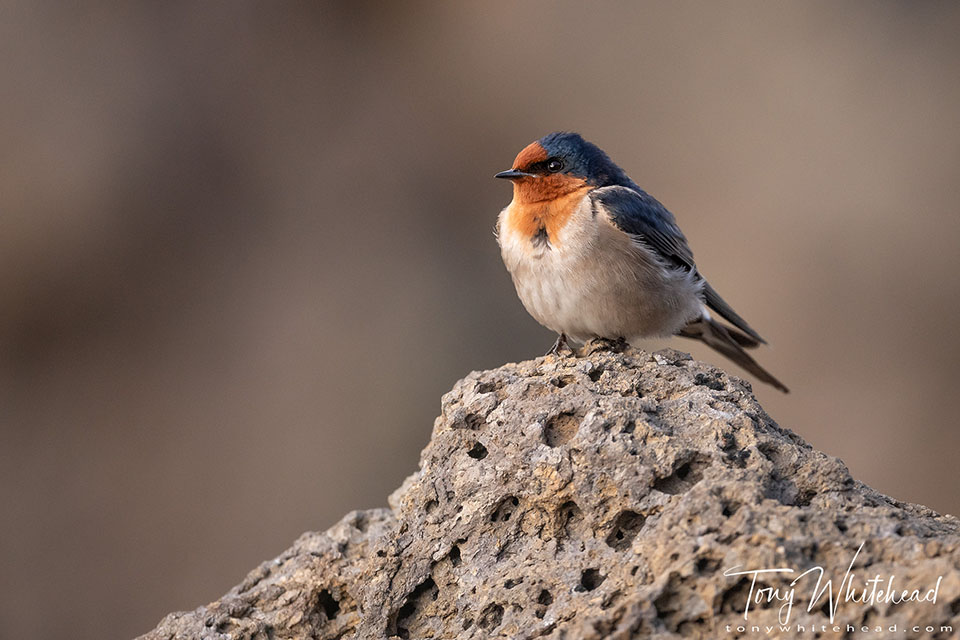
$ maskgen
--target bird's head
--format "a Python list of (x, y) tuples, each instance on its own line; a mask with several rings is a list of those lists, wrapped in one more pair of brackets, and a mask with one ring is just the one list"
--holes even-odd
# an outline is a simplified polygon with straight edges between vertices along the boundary
[(528, 145), (516, 156), (511, 169), (495, 174), (497, 178), (509, 179), (514, 183), (514, 198), (525, 203), (554, 199), (587, 186), (598, 187), (616, 184), (629, 184), (630, 180), (618, 166), (597, 146), (583, 139), (578, 133), (554, 132)]

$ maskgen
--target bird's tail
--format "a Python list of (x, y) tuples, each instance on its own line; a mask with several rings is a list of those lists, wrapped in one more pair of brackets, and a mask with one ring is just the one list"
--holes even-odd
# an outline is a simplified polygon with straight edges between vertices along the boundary
[(756, 362), (744, 349), (758, 346), (758, 341), (751, 337), (737, 330), (721, 324), (710, 317), (709, 313), (705, 310), (703, 315), (698, 319), (691, 322), (679, 332), (680, 336), (699, 340), (725, 356), (761, 380), (786, 393), (790, 392), (788, 388)]

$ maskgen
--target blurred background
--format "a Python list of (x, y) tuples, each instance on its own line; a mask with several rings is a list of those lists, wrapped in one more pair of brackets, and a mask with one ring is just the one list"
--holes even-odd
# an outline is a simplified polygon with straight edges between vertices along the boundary
[[(960, 372), (960, 214), (960, 4), (948, 2), (534, 3), (87, 3), (83, 8), (14, 0), (0, 10), (0, 445), (0, 627), (9, 638), (124, 638), (147, 632), (167, 613), (211, 601), (306, 530), (326, 529), (350, 509), (377, 507), (416, 465), (444, 391), (467, 372), (541, 355), (554, 339), (522, 310), (491, 235), (496, 214), (510, 199), (510, 186), (492, 178), (527, 143), (555, 129), (577, 130), (598, 144), (677, 215), (711, 283), (772, 343), (758, 358), (794, 390), (788, 397), (757, 383), (757, 394), (775, 420), (848, 464), (854, 475), (891, 496), (959, 513), (956, 390)], [(679, 339), (671, 344), (743, 376), (720, 357)]]

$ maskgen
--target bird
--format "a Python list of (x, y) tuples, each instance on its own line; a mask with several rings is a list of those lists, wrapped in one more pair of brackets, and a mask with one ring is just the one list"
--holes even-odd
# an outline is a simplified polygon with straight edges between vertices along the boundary
[(598, 340), (625, 344), (648, 338), (678, 336), (701, 341), (763, 381), (786, 393), (789, 389), (746, 352), (767, 342), (722, 298), (699, 271), (688, 242), (671, 211), (637, 185), (601, 148), (574, 132), (550, 133), (520, 150), (511, 168), (494, 176), (512, 182), (513, 198), (498, 216), (495, 232), (502, 258), (524, 307), (537, 322), (559, 335), (547, 354), (560, 355), (563, 350), (573, 351), (567, 340), (583, 343)]

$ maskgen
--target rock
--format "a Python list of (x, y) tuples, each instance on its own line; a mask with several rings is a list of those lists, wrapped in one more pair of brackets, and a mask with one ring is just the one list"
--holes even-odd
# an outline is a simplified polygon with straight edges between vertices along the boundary
[[(905, 638), (914, 625), (933, 628), (910, 636), (955, 637), (960, 627), (960, 521), (917, 505), (896, 502), (853, 479), (841, 461), (819, 452), (771, 420), (744, 382), (671, 349), (652, 354), (629, 350), (562, 359), (547, 357), (469, 375), (446, 394), (418, 470), (389, 499), (390, 509), (352, 512), (325, 533), (307, 533), (277, 559), (263, 564), (221, 599), (192, 612), (169, 614), (145, 639), (348, 638), (636, 638), (797, 637), (825, 624), (823, 635), (842, 638), (847, 626), (899, 630), (890, 634)], [(842, 601), (831, 624), (826, 594), (807, 612), (818, 577), (811, 573), (796, 583), (793, 608), (754, 599), (744, 619), (748, 596), (772, 587), (784, 599), (797, 573), (821, 565), (837, 599), (844, 575), (855, 556), (850, 583), (860, 593), (876, 575), (897, 590), (917, 590), (928, 602)], [(796, 573), (735, 576), (727, 572), (793, 567)], [(768, 630), (789, 612), (789, 631)]]

